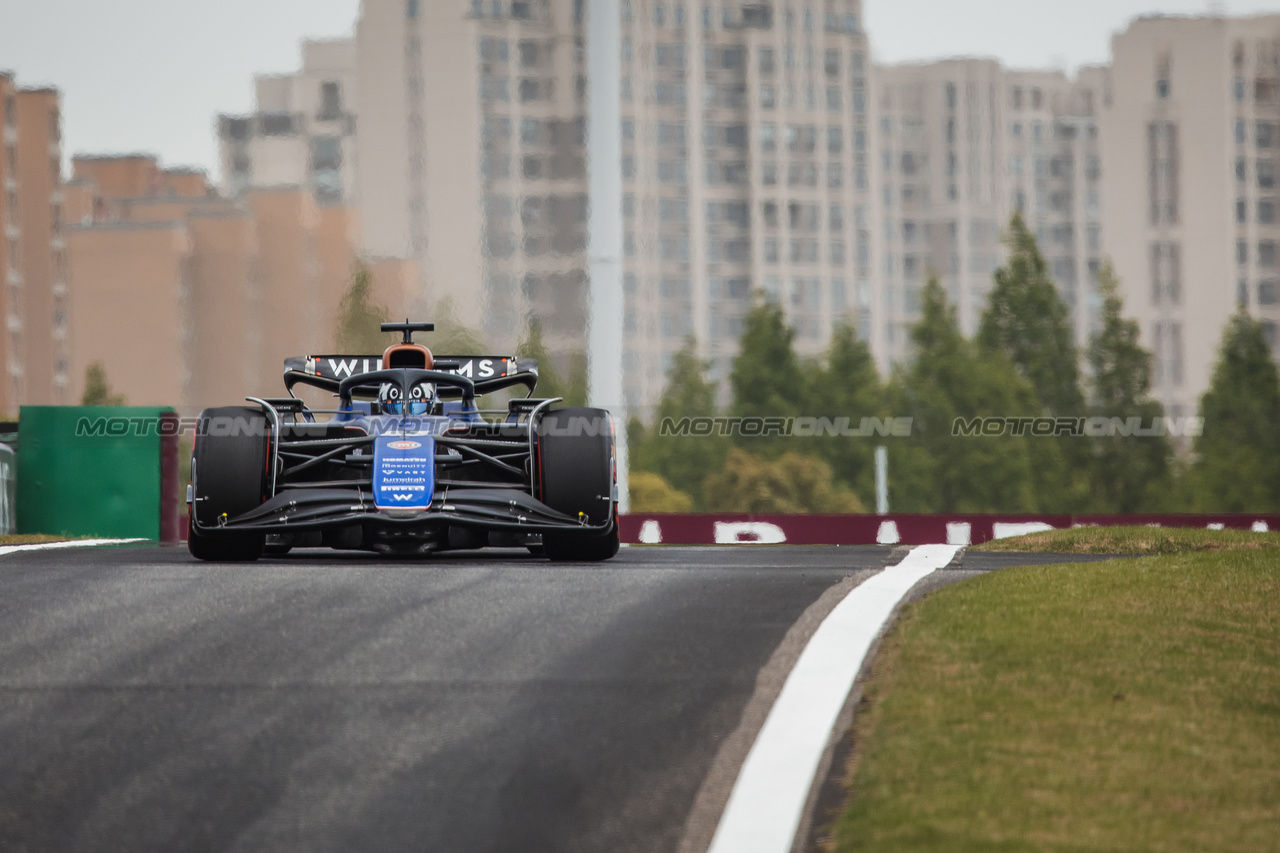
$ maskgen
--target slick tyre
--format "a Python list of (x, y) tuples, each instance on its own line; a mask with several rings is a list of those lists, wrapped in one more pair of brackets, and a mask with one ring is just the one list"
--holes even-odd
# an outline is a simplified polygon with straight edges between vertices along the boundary
[(249, 533), (198, 532), (196, 524), (211, 530), (218, 527), (221, 516), (234, 517), (259, 506), (264, 500), (269, 433), (265, 416), (260, 409), (245, 407), (222, 407), (204, 410), (199, 417), (199, 428), (192, 459), (192, 477), (194, 497), (188, 539), (189, 553), (201, 560), (223, 562), (254, 561), (263, 555), (266, 535)]
[(614, 441), (611, 417), (605, 410), (589, 408), (567, 408), (549, 411), (539, 424), (540, 499), (553, 509), (575, 518), (585, 515), (591, 525), (609, 524), (606, 532), (584, 534), (549, 532), (543, 534), (543, 546), (546, 556), (556, 562), (583, 562), (608, 560), (619, 551), (619, 533), (612, 498), (614, 486)]

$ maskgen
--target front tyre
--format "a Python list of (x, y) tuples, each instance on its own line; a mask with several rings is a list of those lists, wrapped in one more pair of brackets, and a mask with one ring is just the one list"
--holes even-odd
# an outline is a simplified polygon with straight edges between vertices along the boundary
[(546, 532), (542, 536), (545, 553), (552, 561), (565, 562), (603, 561), (617, 555), (620, 544), (613, 497), (615, 478), (614, 441), (612, 419), (606, 410), (592, 408), (553, 409), (543, 417), (539, 426), (539, 464), (542, 502), (555, 510), (575, 518), (585, 517), (590, 525), (609, 525), (605, 533), (578, 533)]
[(223, 562), (253, 561), (262, 556), (266, 535), (242, 532), (200, 533), (195, 525), (208, 529), (219, 528), (219, 519), (234, 517), (259, 506), (264, 501), (269, 434), (265, 416), (260, 409), (244, 407), (222, 407), (203, 410), (201, 414), (192, 460), (193, 500), (187, 545), (191, 554), (201, 560)]

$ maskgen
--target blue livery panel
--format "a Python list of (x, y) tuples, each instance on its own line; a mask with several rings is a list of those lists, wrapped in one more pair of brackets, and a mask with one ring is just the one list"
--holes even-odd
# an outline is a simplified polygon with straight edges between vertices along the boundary
[(431, 505), (434, 489), (434, 438), (426, 435), (403, 436), (381, 435), (375, 441), (373, 480), (374, 502), (379, 509), (426, 509)]

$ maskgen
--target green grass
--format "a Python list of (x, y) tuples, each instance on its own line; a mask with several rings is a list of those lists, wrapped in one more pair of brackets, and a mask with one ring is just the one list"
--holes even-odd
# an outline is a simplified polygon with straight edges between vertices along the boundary
[(882, 645), (857, 718), (850, 804), (835, 826), (831, 848), (840, 851), (1075, 850), (1280, 850), (1280, 559), (1265, 550), (1241, 550), (1094, 563), (1007, 569), (947, 587), (907, 609)]
[(1166, 555), (1200, 551), (1280, 548), (1280, 532), (1261, 533), (1241, 530), (1211, 530), (1200, 528), (1187, 528), (1132, 526), (1084, 527), (1051, 530), (987, 542), (973, 547), (974, 551), (1146, 555)]
[(65, 541), (79, 537), (74, 537), (40, 534), (13, 534), (11, 535), (0, 535), (0, 547), (7, 546), (36, 544)]

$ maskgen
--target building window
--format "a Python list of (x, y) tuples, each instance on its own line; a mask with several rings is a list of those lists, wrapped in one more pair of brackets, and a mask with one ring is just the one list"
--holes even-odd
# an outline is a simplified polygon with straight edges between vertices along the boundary
[(1242, 224), (1247, 221), (1247, 203), (1245, 199), (1239, 198), (1236, 202), (1236, 222)]
[(487, 63), (506, 63), (509, 58), (509, 44), (506, 39), (489, 37), (481, 37), (480, 42), (480, 52), (482, 60)]
[(1275, 170), (1274, 163), (1269, 160), (1258, 160), (1256, 166), (1258, 188), (1267, 189), (1275, 187)]
[(1181, 322), (1158, 321), (1153, 326), (1154, 374), (1154, 384), (1158, 387), (1180, 386), (1183, 381)]
[(334, 81), (324, 81), (321, 85), (321, 104), (319, 113), (317, 117), (322, 120), (331, 120), (339, 118), (342, 112), (340, 83)]
[(1181, 290), (1180, 273), (1180, 248), (1178, 244), (1167, 242), (1157, 242), (1152, 245), (1152, 301), (1154, 305), (1176, 305), (1180, 303)]
[(775, 67), (775, 55), (773, 48), (762, 47), (758, 49), (758, 62), (759, 72), (763, 75), (770, 75), (774, 73)]
[(1265, 268), (1275, 268), (1277, 259), (1276, 248), (1276, 242), (1273, 240), (1264, 240), (1259, 242), (1258, 247), (1258, 266)]
[(1275, 125), (1271, 123), (1261, 121), (1256, 123), (1255, 133), (1256, 145), (1259, 148), (1272, 148), (1275, 130)]
[(294, 134), (294, 125), (293, 116), (288, 113), (267, 113), (260, 118), (260, 128), (263, 135), (270, 136), (285, 136)]
[(1259, 282), (1258, 289), (1258, 305), (1270, 306), (1277, 304), (1276, 280), (1272, 279), (1269, 279)]
[(1178, 161), (1178, 138), (1177, 125), (1170, 122), (1154, 122), (1149, 124), (1149, 174), (1150, 212), (1152, 224), (1177, 224), (1179, 217)]
[(777, 129), (775, 124), (771, 123), (762, 123), (759, 127), (758, 134), (760, 142), (760, 150), (766, 152), (772, 152), (776, 150), (776, 145)]
[(406, 18), (411, 19), (415, 19), (418, 17), (419, 9), (419, 0), (407, 0), (406, 5)]
[(1266, 224), (1270, 224), (1275, 222), (1276, 209), (1274, 199), (1259, 199), (1257, 210), (1257, 218), (1259, 223)]
[(336, 137), (314, 137), (311, 141), (312, 167), (313, 171), (319, 171), (329, 169), (338, 169), (342, 162), (342, 149), (341, 140)]

